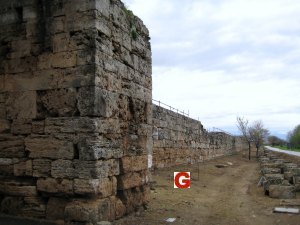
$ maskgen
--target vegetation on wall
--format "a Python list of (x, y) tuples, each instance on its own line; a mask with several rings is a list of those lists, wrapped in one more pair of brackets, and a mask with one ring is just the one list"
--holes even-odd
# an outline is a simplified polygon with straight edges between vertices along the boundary
[(123, 8), (126, 14), (128, 20), (130, 24), (130, 33), (133, 40), (136, 40), (138, 36), (138, 34), (136, 28), (136, 20), (134, 15), (132, 11), (130, 10), (125, 6), (123, 7), (125, 8)]

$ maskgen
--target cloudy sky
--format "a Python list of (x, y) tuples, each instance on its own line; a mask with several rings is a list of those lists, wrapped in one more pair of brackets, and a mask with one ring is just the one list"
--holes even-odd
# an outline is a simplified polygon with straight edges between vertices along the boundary
[(266, 127), (275, 135), (285, 138), (287, 132), (300, 123), (300, 0), (294, 0), (148, 0), (123, 0), (127, 7), (143, 20), (150, 32), (152, 49), (153, 71), (153, 98), (185, 111), (189, 110), (191, 117), (199, 119), (207, 129), (216, 127), (235, 134), (239, 132), (236, 127), (236, 116), (243, 116), (251, 121), (262, 120)]

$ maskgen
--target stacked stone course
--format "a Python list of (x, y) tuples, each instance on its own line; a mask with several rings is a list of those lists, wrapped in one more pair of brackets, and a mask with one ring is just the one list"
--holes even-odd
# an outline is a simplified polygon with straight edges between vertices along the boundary
[(232, 154), (245, 148), (245, 142), (239, 137), (235, 137), (222, 132), (208, 132), (204, 129), (202, 124), (198, 121), (164, 108), (157, 105), (152, 105), (153, 113), (153, 168), (163, 168), (183, 164), (199, 162), (221, 156)]
[(29, 217), (45, 218), (49, 220), (60, 220), (67, 224), (84, 224), (90, 222), (94, 224), (102, 220), (114, 220), (148, 202), (148, 155), (152, 148), (151, 71), (151, 55), (148, 30), (139, 19), (131, 14), (119, 0), (28, 0), (24, 1), (14, 0), (9, 1), (1, 0), (0, 19), (0, 197), (0, 212), (8, 214)]
[(261, 172), (262, 176), (260, 180), (260, 183), (263, 187), (266, 195), (268, 195), (273, 198), (290, 199), (296, 197), (296, 192), (300, 190), (300, 167), (296, 164), (284, 159), (279, 158), (275, 155), (270, 152), (265, 150), (265, 154), (259, 158), (261, 168)]

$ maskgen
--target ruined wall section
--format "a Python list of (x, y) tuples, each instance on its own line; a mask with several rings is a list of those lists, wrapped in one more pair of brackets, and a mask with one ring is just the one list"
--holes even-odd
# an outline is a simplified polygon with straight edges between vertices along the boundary
[(95, 223), (102, 220), (112, 220), (132, 211), (148, 201), (148, 169), (147, 156), (152, 147), (151, 72), (151, 55), (148, 30), (139, 19), (126, 9), (119, 0), (32, 0), (24, 1), (14, 0), (8, 1), (0, 0), (0, 177), (0, 212), (8, 214), (64, 221), (67, 225), (89, 222)]
[(240, 139), (221, 132), (207, 132), (199, 121), (190, 118), (164, 108), (153, 104), (153, 168), (161, 168), (190, 163), (200, 162), (220, 156), (232, 154), (240, 150), (240, 146), (236, 146), (236, 141), (242, 143)]

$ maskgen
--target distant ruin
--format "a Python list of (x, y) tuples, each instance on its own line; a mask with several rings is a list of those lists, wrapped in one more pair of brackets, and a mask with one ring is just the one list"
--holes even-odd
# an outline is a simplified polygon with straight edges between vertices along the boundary
[(120, 0), (30, 0), (26, 1), (14, 0), (0, 0), (0, 145), (0, 212), (5, 214), (47, 219), (70, 225), (91, 223), (96, 225), (98, 221), (117, 219), (137, 209), (149, 201), (149, 167), (158, 168), (203, 160), (232, 153), (240, 149), (238, 139), (222, 133), (208, 135), (199, 122), (159, 107), (152, 104), (151, 51), (149, 40), (149, 33), (142, 21), (125, 8)]

